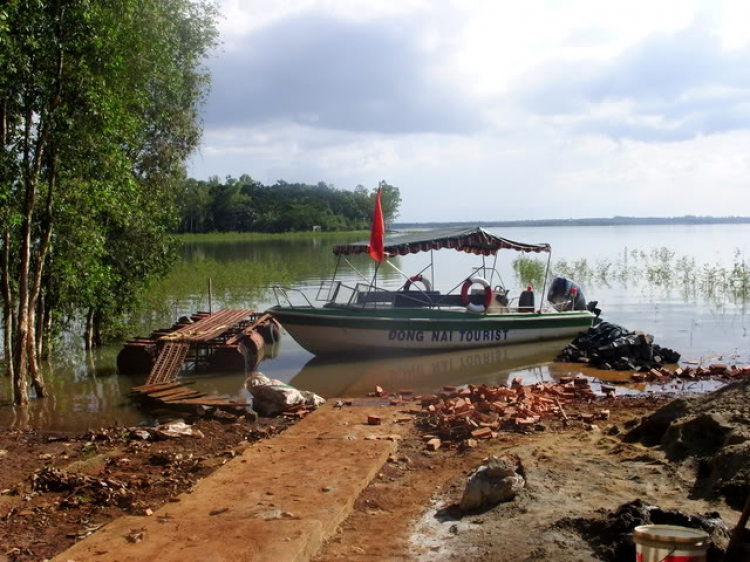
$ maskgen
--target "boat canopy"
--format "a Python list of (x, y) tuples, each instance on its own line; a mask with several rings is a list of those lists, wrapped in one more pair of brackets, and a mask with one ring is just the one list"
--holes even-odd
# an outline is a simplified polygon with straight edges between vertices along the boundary
[[(495, 255), (500, 249), (509, 249), (529, 253), (551, 252), (550, 244), (526, 244), (499, 237), (480, 227), (459, 227), (454, 228), (429, 230), (385, 238), (384, 243), (386, 254), (391, 257), (447, 248), (477, 255)], [(333, 252), (337, 255), (347, 255), (368, 253), (369, 241), (358, 242), (358, 243), (334, 245)]]

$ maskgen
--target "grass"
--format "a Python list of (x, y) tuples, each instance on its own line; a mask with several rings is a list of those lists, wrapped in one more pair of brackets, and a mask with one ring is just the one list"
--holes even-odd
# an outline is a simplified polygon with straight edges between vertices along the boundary
[(137, 309), (130, 315), (132, 319), (127, 332), (134, 333), (146, 333), (155, 327), (166, 326), (172, 323), (179, 315), (209, 309), (208, 280), (212, 281), (213, 308), (256, 308), (260, 302), (268, 300), (270, 286), (276, 284), (287, 284), (293, 279), (293, 273), (287, 265), (280, 261), (239, 260), (220, 262), (213, 259), (201, 257), (177, 262), (166, 278), (155, 283), (145, 291)]
[(198, 242), (202, 243), (213, 242), (257, 241), (280, 240), (296, 240), (313, 239), (346, 238), (356, 236), (364, 239), (369, 235), (369, 231), (361, 230), (363, 231), (343, 231), (313, 232), (309, 231), (301, 232), (275, 233), (237, 232), (220, 232), (193, 234), (189, 233), (175, 235), (176, 240), (185, 243)]
[(513, 260), (512, 266), (517, 278), (521, 285), (526, 285), (541, 286), (543, 282), (546, 267), (546, 263), (536, 259), (521, 255)]
[(706, 263), (700, 266), (693, 257), (677, 256), (675, 252), (666, 247), (659, 247), (646, 250), (626, 248), (617, 260), (598, 260), (592, 263), (585, 259), (571, 262), (562, 259), (553, 265), (553, 275), (567, 277), (577, 282), (593, 284), (600, 283), (608, 285), (612, 282), (618, 282), (627, 287), (638, 287), (643, 286), (662, 289), (667, 291), (678, 290), (686, 300), (703, 299), (715, 303), (747, 303), (750, 299), (750, 261), (747, 261), (739, 250), (735, 250), (732, 262), (727, 265)]

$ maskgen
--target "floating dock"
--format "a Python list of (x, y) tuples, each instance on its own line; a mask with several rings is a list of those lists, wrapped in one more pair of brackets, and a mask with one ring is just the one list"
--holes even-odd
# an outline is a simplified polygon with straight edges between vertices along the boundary
[(226, 410), (245, 409), (242, 405), (189, 388), (190, 384), (176, 381), (183, 370), (189, 367), (220, 371), (245, 371), (246, 361), (262, 352), (266, 344), (277, 342), (280, 336), (280, 324), (268, 314), (260, 313), (253, 309), (226, 309), (212, 313), (198, 312), (189, 318), (184, 317), (169, 329), (155, 331), (147, 338), (136, 338), (126, 343), (117, 358), (118, 370), (123, 374), (149, 373), (145, 384), (131, 388), (131, 397), (149, 405), (182, 409), (210, 407)]
[(171, 380), (173, 371), (186, 365), (211, 371), (230, 371), (245, 370), (245, 356), (259, 353), (265, 345), (277, 342), (280, 337), (280, 324), (268, 314), (251, 309), (224, 309), (214, 313), (198, 312), (189, 317), (183, 317), (170, 328), (153, 331), (148, 338), (134, 338), (125, 343), (117, 358), (118, 371), (122, 374), (139, 374), (150, 373), (149, 382), (158, 383)]

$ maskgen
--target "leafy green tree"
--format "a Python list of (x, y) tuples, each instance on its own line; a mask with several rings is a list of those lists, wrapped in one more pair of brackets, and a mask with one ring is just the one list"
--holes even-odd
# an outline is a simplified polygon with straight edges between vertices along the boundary
[[(245, 174), (238, 179), (227, 177), (223, 183), (217, 177), (212, 177), (206, 183), (191, 179), (185, 180), (183, 187), (184, 194), (179, 232), (235, 231), (240, 232), (270, 232), (309, 231), (316, 225), (328, 231), (366, 229), (370, 227), (376, 189), (369, 190), (360, 184), (352, 191), (338, 189), (323, 182), (316, 184), (290, 183), (280, 180), (270, 186), (263, 185)], [(399, 189), (384, 181), (379, 183), (382, 188), (382, 200), (385, 218), (390, 222), (397, 216), (401, 200)]]
[(31, 381), (39, 397), (47, 393), (37, 359), (47, 330), (47, 343), (56, 319), (86, 311), (88, 344), (107, 322), (114, 323), (152, 276), (164, 271), (170, 255), (169, 231), (175, 227), (177, 181), (184, 177), (184, 160), (199, 142), (198, 107), (205, 94), (208, 76), (201, 63), (216, 40), (216, 8), (206, 0), (17, 0), (0, 5), (0, 216), (2, 223), (1, 287), (6, 333), (6, 368), (13, 379), (14, 401), (28, 402), (27, 380)]

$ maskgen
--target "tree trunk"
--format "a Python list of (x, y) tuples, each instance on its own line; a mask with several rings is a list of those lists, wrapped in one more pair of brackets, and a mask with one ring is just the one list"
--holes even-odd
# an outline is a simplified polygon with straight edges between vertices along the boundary
[(37, 356), (41, 359), (42, 357), (42, 353), (44, 340), (45, 326), (45, 313), (46, 315), (45, 306), (45, 295), (42, 293), (37, 301), (37, 314), (39, 329), (37, 330), (35, 343)]
[(97, 309), (94, 314), (93, 319), (93, 335), (92, 340), (93, 346), (97, 347), (101, 347), (103, 344), (102, 328), (103, 320), (101, 311)]
[[(33, 127), (37, 121), (31, 102), (27, 99), (24, 115), (25, 120), (23, 141), (24, 145), (22, 163), (24, 199), (21, 229), (21, 243), (18, 278), (18, 315), (16, 319), (16, 327), (14, 352), (15, 370), (14, 387), (16, 404), (28, 404), (28, 392), (27, 377), (31, 374), (34, 384), (40, 397), (46, 395), (43, 382), (36, 366), (35, 357), (30, 360), (28, 351), (35, 351), (35, 339), (33, 330), (35, 299), (33, 292), (36, 282), (30, 287), (33, 220), (43, 159), (55, 112), (60, 102), (62, 91), (63, 51), (59, 48), (57, 60), (57, 78), (56, 91), (45, 108), (38, 117), (38, 126)], [(33, 144), (33, 158), (31, 143), (32, 130), (36, 130), (36, 138)], [(37, 269), (41, 269), (43, 261), (40, 254)], [(32, 330), (30, 334), (29, 328), (31, 324)]]
[(41, 139), (37, 139), (37, 152), (34, 157), (34, 165), (31, 164), (31, 143), (30, 139), (33, 119), (33, 113), (30, 105), (25, 113), (24, 148), (23, 164), (25, 197), (24, 201), (19, 270), (18, 295), (18, 310), (13, 356), (15, 370), (13, 387), (15, 394), (14, 398), (16, 404), (28, 404), (28, 388), (26, 383), (28, 370), (27, 340), (28, 336), (29, 275), (31, 254), (31, 236), (33, 213), (36, 201), (37, 177), (32, 171), (36, 166), (37, 157), (41, 156), (39, 143)]
[(85, 341), (85, 349), (89, 350), (93, 349), (94, 329), (94, 322), (95, 310), (92, 306), (87, 313), (85, 333), (84, 337)]
[(35, 331), (35, 314), (33, 310), (29, 316), (29, 323), (27, 341), (27, 349), (29, 368), (29, 374), (31, 378), (34, 389), (38, 398), (43, 398), (48, 396), (44, 382), (42, 372), (38, 365)]
[(28, 306), (28, 327), (27, 346), (29, 370), (29, 374), (38, 397), (47, 397), (42, 373), (38, 366), (38, 353), (36, 333), (36, 315), (37, 303), (41, 291), (43, 270), (51, 240), (53, 226), (52, 211), (56, 177), (56, 154), (54, 143), (51, 143), (49, 153), (48, 188), (46, 202), (46, 219), (37, 254), (32, 287), (29, 295)]
[[(14, 381), (13, 336), (13, 323), (14, 319), (13, 306), (13, 297), (10, 285), (10, 231), (7, 224), (3, 231), (3, 245), (2, 260), (0, 268), (0, 291), (2, 295), (4, 324), (3, 325), (4, 339), (3, 343), (5, 362), (5, 374)], [(0, 152), (4, 156), (7, 143), (7, 100), (3, 99), (0, 105)]]
[(13, 326), (14, 316), (12, 298), (12, 293), (10, 285), (10, 233), (8, 227), (5, 227), (3, 234), (2, 268), (0, 276), (0, 283), (2, 287), (3, 313), (4, 323), (3, 327), (4, 333), (5, 374), (13, 380), (14, 376), (13, 345)]
[(41, 358), (47, 359), (51, 357), (53, 346), (52, 321), (52, 309), (53, 305), (51, 295), (52, 285), (52, 279), (49, 273), (51, 266), (51, 260), (49, 260), (45, 282), (45, 287), (43, 295), (43, 302), (40, 319), (42, 323), (42, 332), (43, 336), (40, 341), (39, 347), (40, 347), (39, 353)]

